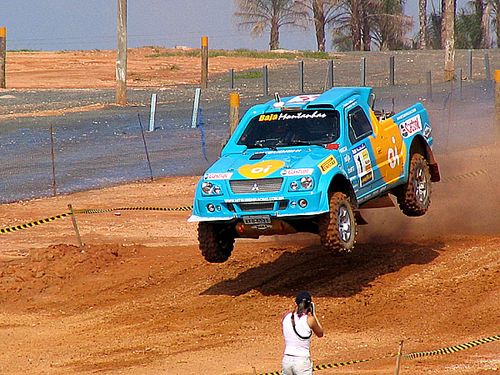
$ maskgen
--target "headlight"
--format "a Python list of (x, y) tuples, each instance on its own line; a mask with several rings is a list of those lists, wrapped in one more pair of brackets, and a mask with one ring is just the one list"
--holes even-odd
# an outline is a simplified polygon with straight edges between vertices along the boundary
[(290, 185), (290, 189), (292, 190), (296, 190), (298, 189), (298, 185), (296, 181), (293, 181)]
[(221, 190), (220, 186), (214, 184), (210, 182), (203, 182), (201, 186), (201, 188), (204, 194), (209, 195), (219, 195), (221, 194)]
[(306, 176), (301, 178), (300, 183), (303, 188), (307, 190), (311, 189), (313, 186), (313, 180), (310, 176)]

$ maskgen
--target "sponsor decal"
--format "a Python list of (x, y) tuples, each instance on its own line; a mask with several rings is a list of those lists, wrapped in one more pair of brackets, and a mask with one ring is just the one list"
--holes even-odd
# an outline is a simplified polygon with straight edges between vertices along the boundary
[(395, 137), (392, 137), (392, 141), (393, 147), (389, 147), (388, 149), (387, 158), (390, 168), (394, 169), (395, 167), (400, 165), (400, 159), (396, 143)]
[(326, 173), (336, 166), (337, 166), (338, 163), (336, 159), (331, 155), (328, 156), (328, 157), (318, 164), (318, 166), (322, 174), (324, 174)]
[(348, 153), (347, 155), (344, 155), (344, 160), (347, 164), (348, 163), (351, 161), (351, 157)]
[(357, 172), (360, 182), (360, 187), (362, 187), (369, 182), (373, 180), (373, 172), (372, 165), (369, 153), (367, 148), (364, 142), (362, 145), (358, 146), (352, 150), (353, 157), (355, 161)]
[(225, 172), (223, 173), (208, 173), (204, 175), (204, 179), (207, 180), (227, 180), (231, 178), (233, 174), (232, 172)]
[(277, 201), (286, 199), (283, 197), (274, 197), (264, 198), (255, 197), (253, 198), (247, 198), (229, 199), (225, 199), (224, 202), (227, 203), (238, 203), (257, 202), (262, 202)]
[(262, 161), (255, 164), (250, 164), (252, 165), (247, 164), (242, 166), (237, 171), (243, 176), (250, 179), (256, 179), (263, 178), (275, 172), (281, 168), (285, 165), (285, 161), (275, 160), (269, 160), (265, 161)]
[(292, 120), (309, 119), (326, 118), (327, 114), (323, 112), (315, 111), (311, 113), (305, 112), (291, 113), (269, 114), (263, 114), (259, 116), (258, 120), (259, 122), (282, 121)]
[(411, 110), (400, 115), (396, 118), (396, 121), (398, 121), (416, 112), (416, 108), (415, 108), (411, 109)]
[(315, 100), (318, 96), (319, 98), (319, 94), (314, 94), (312, 95), (302, 95), (296, 96), (286, 102), (286, 104), (295, 104), (306, 103)]
[(313, 169), (311, 168), (299, 168), (297, 169), (285, 169), (280, 172), (281, 176), (296, 176), (309, 175), (313, 173)]
[(354, 166), (350, 166), (349, 168), (348, 166), (347, 172), (348, 174), (352, 174), (354, 172), (355, 168)]
[(355, 106), (357, 102), (357, 100), (355, 99), (353, 99), (344, 104), (344, 106), (343, 106), (345, 110), (349, 110), (350, 108)]
[(421, 119), (419, 114), (416, 115), (404, 121), (399, 125), (401, 133), (404, 138), (406, 138), (422, 130), (422, 124)]
[(269, 155), (272, 154), (283, 154), (294, 153), (298, 153), (304, 151), (301, 149), (284, 149), (282, 150), (274, 150), (266, 151), (265, 153)]
[(426, 123), (424, 129), (423, 134), (426, 139), (428, 139), (429, 138), (432, 130), (432, 128), (427, 124)]
[(347, 146), (345, 146), (339, 149), (340, 154), (341, 153), (343, 153), (347, 151)]

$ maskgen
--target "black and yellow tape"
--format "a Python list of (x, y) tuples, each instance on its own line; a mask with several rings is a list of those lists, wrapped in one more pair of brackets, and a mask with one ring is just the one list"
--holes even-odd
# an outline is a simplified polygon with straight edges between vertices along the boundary
[(77, 214), (92, 214), (105, 213), (119, 211), (159, 211), (168, 212), (179, 211), (184, 212), (193, 210), (193, 206), (181, 206), (179, 207), (124, 207), (104, 209), (85, 209), (73, 210)]
[[(193, 207), (191, 206), (181, 206), (179, 207), (125, 207), (105, 209), (87, 209), (73, 210), (73, 213), (78, 214), (93, 214), (113, 212), (120, 211), (159, 211), (168, 212), (179, 211), (184, 212), (191, 211)], [(17, 231), (34, 227), (42, 224), (49, 223), (58, 219), (66, 217), (71, 216), (71, 211), (66, 213), (60, 214), (47, 218), (36, 220), (31, 222), (9, 227), (4, 228), (0, 228), (0, 234), (11, 233)]]
[(3, 228), (0, 228), (0, 232), (1, 234), (10, 233), (17, 231), (34, 227), (43, 224), (47, 223), (70, 216), (71, 214), (72, 213), (68, 212), (66, 213), (65, 213), (46, 218), (37, 220), (27, 223), (22, 224), (15, 226)]
[(434, 350), (430, 351), (417, 352), (409, 353), (403, 356), (404, 359), (414, 359), (429, 356), (434, 356), (446, 354), (450, 354), (475, 347), (492, 342), (500, 340), (500, 335), (495, 335), (493, 336), (487, 337), (465, 343), (447, 347)]
[[(459, 351), (468, 349), (492, 342), (500, 340), (500, 335), (495, 335), (461, 344), (429, 351), (417, 352), (409, 353), (401, 357), (405, 359), (414, 359), (422, 357), (432, 356), (455, 353)], [(341, 367), (355, 364), (368, 362), (376, 360), (396, 357), (396, 354), (391, 354), (386, 356), (360, 360), (355, 360), (325, 364), (315, 365), (312, 371), (316, 371)], [(271, 372), (258, 373), (258, 375), (281, 375), (281, 371), (273, 371)]]

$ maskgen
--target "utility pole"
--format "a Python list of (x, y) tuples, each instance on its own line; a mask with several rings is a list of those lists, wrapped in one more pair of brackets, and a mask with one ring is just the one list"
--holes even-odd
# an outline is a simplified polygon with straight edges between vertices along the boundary
[(127, 0), (118, 0), (117, 23), (118, 50), (117, 54), (116, 69), (116, 78), (117, 82), (116, 91), (116, 104), (121, 105), (127, 105), (127, 89), (126, 85), (127, 75)]
[(445, 0), (446, 4), (444, 17), (445, 27), (445, 53), (444, 76), (444, 81), (450, 81), (454, 79), (455, 63), (455, 49), (454, 42), (455, 44), (454, 32), (455, 10), (455, 0)]

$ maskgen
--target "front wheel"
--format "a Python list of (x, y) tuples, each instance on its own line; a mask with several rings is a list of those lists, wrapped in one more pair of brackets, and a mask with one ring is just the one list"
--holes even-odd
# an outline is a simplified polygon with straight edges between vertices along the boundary
[(322, 246), (328, 250), (336, 252), (349, 251), (354, 247), (357, 232), (356, 227), (356, 222), (354, 212), (349, 198), (343, 193), (339, 192), (335, 192), (330, 199), (330, 212), (321, 216), (319, 223), (319, 233)]
[(224, 263), (230, 256), (234, 247), (235, 236), (234, 229), (231, 225), (206, 222), (200, 222), (198, 226), (198, 234), (199, 248), (205, 260), (211, 263)]
[(409, 175), (407, 183), (402, 186), (397, 193), (397, 198), (401, 211), (408, 216), (421, 216), (426, 213), (430, 205), (431, 187), (431, 178), (428, 164), (424, 157), (420, 153), (416, 153), (411, 156), (409, 171)]

